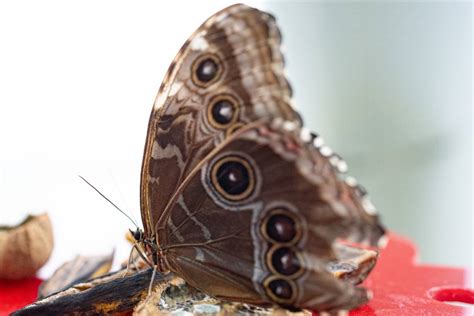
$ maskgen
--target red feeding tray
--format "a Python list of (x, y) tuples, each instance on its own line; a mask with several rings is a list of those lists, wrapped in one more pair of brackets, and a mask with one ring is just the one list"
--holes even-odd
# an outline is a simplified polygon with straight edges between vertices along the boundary
[(417, 253), (415, 246), (409, 240), (394, 234), (389, 234), (389, 242), (386, 248), (382, 250), (379, 260), (374, 269), (363, 285), (370, 289), (374, 295), (373, 299), (366, 305), (356, 310), (351, 311), (349, 315), (354, 316), (385, 315), (383, 316), (401, 315), (474, 315), (474, 291), (471, 284), (470, 271), (466, 269), (429, 265), (420, 265), (416, 263)]
[[(419, 265), (415, 264), (416, 254), (415, 247), (410, 241), (394, 234), (390, 234), (389, 242), (387, 246), (382, 252), (375, 268), (363, 284), (373, 292), (374, 297), (368, 304), (356, 310), (350, 312), (350, 316), (358, 316), (381, 315), (385, 316), (400, 315), (474, 315), (474, 292), (471, 288), (470, 273), (467, 269), (444, 267), (428, 265)], [(36, 278), (32, 278), (19, 281), (12, 281), (0, 280), (0, 315), (6, 315), (11, 312), (33, 302), (37, 294), (37, 290), (41, 280)], [(453, 305), (446, 302), (458, 302), (464, 305)]]
[(13, 281), (0, 279), (0, 316), (6, 315), (22, 307), (35, 301), (37, 296), (38, 288), (42, 280), (37, 278), (27, 278), (29, 279), (17, 280)]

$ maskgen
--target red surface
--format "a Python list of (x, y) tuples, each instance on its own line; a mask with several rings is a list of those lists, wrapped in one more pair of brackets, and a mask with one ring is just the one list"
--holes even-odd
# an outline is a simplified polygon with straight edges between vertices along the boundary
[[(356, 310), (350, 312), (350, 316), (358, 316), (381, 315), (387, 316), (396, 315), (474, 315), (474, 306), (470, 305), (474, 303), (474, 292), (472, 288), (469, 271), (465, 269), (428, 265), (416, 265), (416, 249), (410, 241), (392, 233), (386, 248), (382, 250), (378, 263), (363, 285), (373, 291), (374, 297), (368, 304)], [(468, 303), (465, 307), (448, 304), (443, 301), (454, 301)]]
[(35, 278), (27, 278), (29, 279), (17, 280), (13, 281), (0, 279), (0, 315), (7, 315), (12, 312), (32, 302), (36, 299), (38, 288), (42, 280)]
[[(412, 243), (397, 235), (391, 234), (388, 245), (382, 252), (378, 263), (364, 285), (373, 291), (374, 297), (369, 304), (350, 312), (350, 316), (360, 316), (381, 315), (385, 316), (414, 315), (474, 315), (474, 307), (463, 307), (451, 305), (443, 302), (455, 301), (474, 304), (474, 292), (471, 287), (469, 272), (465, 269), (425, 265), (419, 265), (415, 263), (416, 251)], [(35, 278), (18, 281), (12, 281), (0, 280), (0, 315), (5, 315), (17, 309), (34, 301), (37, 294), (37, 289), (41, 281)]]

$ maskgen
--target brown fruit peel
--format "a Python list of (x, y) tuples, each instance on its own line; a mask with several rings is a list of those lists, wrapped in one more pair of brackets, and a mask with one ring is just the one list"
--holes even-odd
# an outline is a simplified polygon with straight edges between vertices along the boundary
[(0, 226), (0, 278), (9, 279), (19, 279), (34, 276), (39, 269), (46, 263), (52, 253), (53, 245), (53, 237), (52, 226), (48, 214), (44, 213), (39, 215), (30, 215), (18, 225), (12, 226)]

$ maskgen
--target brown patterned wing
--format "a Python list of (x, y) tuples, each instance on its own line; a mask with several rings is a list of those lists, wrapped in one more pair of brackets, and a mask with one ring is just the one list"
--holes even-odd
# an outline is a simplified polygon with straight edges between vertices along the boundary
[(149, 123), (141, 176), (141, 201), (142, 217), (146, 236), (150, 237), (154, 235), (155, 226), (173, 193), (189, 172), (217, 145), (237, 129), (250, 122), (267, 117), (278, 117), (301, 124), (298, 114), (290, 107), (291, 89), (283, 74), (283, 57), (280, 51), (280, 34), (273, 17), (266, 13), (240, 4), (229, 7), (209, 18), (190, 38), (183, 46), (170, 67), (156, 99)]
[[(284, 128), (290, 125), (276, 123), (271, 124), (257, 123), (244, 127), (217, 148), (190, 174), (173, 199), (171, 210), (159, 224), (158, 233), (164, 255), (171, 269), (193, 286), (219, 298), (256, 304), (278, 304), (286, 307), (319, 310), (349, 309), (366, 302), (369, 297), (365, 289), (354, 287), (353, 282), (337, 280), (329, 271), (329, 264), (338, 258), (338, 251), (334, 246), (339, 238), (351, 238), (376, 245), (384, 231), (372, 209), (366, 211), (364, 199), (355, 188), (344, 182), (331, 162), (320, 150), (309, 144), (305, 133), (294, 127), (289, 131)], [(354, 280), (361, 281), (370, 269)]]

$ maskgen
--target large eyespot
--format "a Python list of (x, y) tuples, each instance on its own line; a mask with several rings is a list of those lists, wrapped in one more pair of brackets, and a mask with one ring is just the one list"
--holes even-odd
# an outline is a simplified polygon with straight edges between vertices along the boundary
[(235, 123), (238, 118), (238, 114), (239, 110), (238, 102), (235, 98), (230, 95), (220, 95), (211, 99), (208, 108), (208, 121), (215, 127), (221, 129), (226, 128), (230, 126)]
[(272, 300), (280, 304), (292, 304), (296, 296), (296, 287), (292, 281), (280, 277), (270, 276), (264, 282), (264, 287), (267, 294)]
[(268, 214), (264, 220), (261, 229), (263, 235), (268, 241), (287, 245), (296, 243), (300, 239), (301, 233), (301, 225), (299, 225), (299, 221), (294, 214), (290, 211), (284, 208), (276, 208), (269, 211)]
[(206, 87), (217, 81), (220, 77), (223, 71), (222, 67), (222, 63), (216, 55), (212, 54), (206, 54), (197, 58), (194, 62), (192, 66), (192, 79), (195, 84), (201, 87)]
[(301, 255), (289, 247), (274, 246), (267, 252), (267, 265), (273, 273), (282, 275), (294, 278), (300, 275), (303, 271), (301, 261)]
[(250, 163), (243, 158), (238, 156), (227, 156), (217, 161), (212, 167), (211, 176), (212, 184), (218, 192), (221, 195), (228, 200), (235, 201), (239, 201), (244, 199), (251, 195), (255, 187), (255, 173), (250, 164)]

